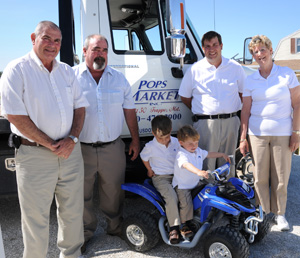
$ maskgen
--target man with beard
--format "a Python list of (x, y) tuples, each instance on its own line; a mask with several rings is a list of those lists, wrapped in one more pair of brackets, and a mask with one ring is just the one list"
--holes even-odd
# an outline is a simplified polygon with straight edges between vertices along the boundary
[[(199, 148), (214, 152), (221, 152), (230, 155), (234, 155), (237, 145), (240, 122), (237, 113), (241, 108), (241, 101), (244, 82), (246, 76), (242, 66), (233, 60), (223, 57), (221, 53), (223, 47), (221, 35), (214, 31), (209, 31), (203, 35), (201, 43), (206, 57), (196, 63), (186, 72), (180, 86), (179, 92), (182, 102), (193, 112), (193, 127), (200, 133)], [(226, 162), (224, 159), (218, 159), (213, 158), (204, 160), (203, 169), (212, 171)], [(235, 176), (234, 162), (231, 162), (230, 177)]]
[(137, 120), (130, 85), (122, 73), (107, 65), (108, 49), (108, 43), (106, 38), (101, 35), (94, 34), (87, 37), (84, 44), (83, 51), (85, 58), (85, 62), (75, 67), (74, 70), (84, 94), (88, 100), (90, 105), (86, 110), (86, 115), (84, 124), (80, 138), (84, 162), (85, 175), (84, 188), (84, 217), (83, 215), (85, 243), (82, 248), (83, 253), (85, 250), (86, 244), (92, 237), (97, 227), (97, 218), (93, 208), (93, 191), (96, 179), (97, 180), (99, 196), (99, 205), (101, 210), (107, 218), (107, 234), (121, 236), (121, 228), (124, 194), (121, 185), (124, 181), (126, 164), (125, 151), (125, 145), (120, 136), (125, 118), (128, 127), (132, 138), (132, 141), (129, 147), (129, 155), (132, 155), (131, 160), (135, 160), (139, 153), (139, 140)]

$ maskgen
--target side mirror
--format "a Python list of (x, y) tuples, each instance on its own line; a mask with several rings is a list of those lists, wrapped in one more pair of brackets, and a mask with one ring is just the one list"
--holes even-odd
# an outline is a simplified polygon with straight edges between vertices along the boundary
[(186, 39), (184, 35), (178, 34), (174, 34), (176, 35), (172, 35), (166, 38), (167, 52), (168, 56), (171, 58), (184, 58), (186, 53)]
[(249, 37), (245, 39), (244, 42), (244, 47), (243, 60), (243, 64), (252, 64), (253, 57), (252, 56), (248, 48), (248, 46), (252, 38), (253, 37)]
[(166, 4), (167, 30), (171, 35), (167, 37), (167, 53), (170, 58), (184, 58), (186, 51), (186, 39), (184, 35), (185, 33), (185, 4), (184, 0), (166, 0)]

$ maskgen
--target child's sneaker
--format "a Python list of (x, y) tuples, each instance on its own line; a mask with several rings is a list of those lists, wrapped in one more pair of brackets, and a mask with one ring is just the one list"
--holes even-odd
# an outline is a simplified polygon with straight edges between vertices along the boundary
[(180, 231), (183, 238), (189, 238), (194, 236), (194, 234), (191, 230), (187, 225), (184, 225), (181, 229)]
[(276, 221), (278, 228), (282, 231), (288, 231), (290, 229), (289, 224), (286, 219), (284, 215), (277, 215), (276, 217)]
[(173, 230), (169, 233), (169, 240), (171, 244), (178, 244), (180, 241), (179, 237), (179, 233), (178, 230), (175, 229)]

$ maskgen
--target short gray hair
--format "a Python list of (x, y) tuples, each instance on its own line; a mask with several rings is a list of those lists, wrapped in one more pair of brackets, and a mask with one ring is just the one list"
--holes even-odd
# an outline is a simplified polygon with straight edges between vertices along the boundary
[(256, 46), (261, 44), (262, 45), (263, 45), (268, 49), (270, 50), (272, 47), (272, 43), (270, 39), (267, 36), (263, 35), (255, 35), (257, 36), (253, 36), (250, 43), (249, 42), (248, 48), (251, 54), (252, 55), (253, 55), (253, 51)]
[(50, 21), (41, 21), (41, 23), (40, 21), (35, 29), (34, 34), (37, 36), (39, 36), (44, 28), (48, 27), (49, 28), (54, 29), (52, 30), (57, 30), (61, 32), (60, 28), (54, 23)]
[(93, 34), (89, 35), (85, 40), (84, 43), (84, 48), (87, 50), (89, 46), (90, 42), (92, 38), (97, 38), (101, 40), (105, 40), (107, 44), (107, 48), (108, 46), (108, 42), (106, 37), (100, 34)]

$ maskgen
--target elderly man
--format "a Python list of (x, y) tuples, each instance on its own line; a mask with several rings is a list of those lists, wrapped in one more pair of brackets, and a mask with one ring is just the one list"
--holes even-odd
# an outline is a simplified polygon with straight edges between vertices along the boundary
[[(221, 35), (213, 31), (210, 31), (202, 36), (202, 48), (205, 54), (204, 58), (193, 65), (186, 73), (182, 81), (179, 92), (182, 101), (193, 113), (194, 128), (198, 131), (200, 135), (199, 148), (214, 152), (221, 152), (230, 155), (234, 155), (237, 146), (238, 134), (240, 123), (237, 113), (241, 108), (241, 96), (246, 75), (241, 66), (236, 62), (223, 57), (221, 53), (223, 47)], [(213, 170), (222, 165), (226, 162), (222, 159), (206, 159), (204, 163), (204, 169)], [(232, 162), (230, 177), (235, 175), (234, 165)]]
[[(84, 94), (88, 100), (90, 105), (86, 111), (86, 116), (83, 129), (80, 135), (81, 146), (83, 155), (85, 172), (84, 189), (84, 227), (85, 243), (92, 237), (97, 227), (97, 219), (93, 209), (93, 190), (97, 174), (98, 176), (98, 184), (100, 207), (107, 219), (107, 234), (121, 236), (121, 226), (124, 196), (121, 185), (124, 181), (126, 164), (125, 153), (125, 146), (120, 137), (122, 130), (124, 119), (125, 119), (131, 135), (132, 141), (129, 147), (129, 155), (133, 154), (131, 160), (135, 160), (139, 153), (139, 139), (138, 128), (134, 104), (130, 86), (123, 74), (107, 65), (108, 57), (108, 46), (107, 39), (101, 35), (89, 35), (85, 41), (83, 51), (85, 58), (85, 62), (73, 68), (77, 77)], [(85, 251), (85, 244), (81, 250)]]
[(81, 254), (80, 249), (83, 243), (83, 225), (82, 221), (83, 207), (83, 163), (80, 145), (76, 144), (83, 125), (85, 114), (85, 107), (89, 105), (82, 93), (77, 80), (71, 67), (55, 60), (61, 45), (61, 32), (57, 25), (49, 21), (42, 21), (37, 25), (35, 32), (30, 35), (33, 46), (33, 50), (25, 56), (11, 62), (4, 71), (1, 80), (2, 113), (11, 123), (11, 130), (15, 134), (13, 138), (16, 149), (16, 161), (18, 192), (22, 216), (22, 228), (24, 247), (23, 258), (39, 258), (47, 256), (49, 233), (49, 216), (51, 204), (55, 195), (57, 209), (58, 231), (58, 246), (60, 250), (60, 257), (76, 258)]

